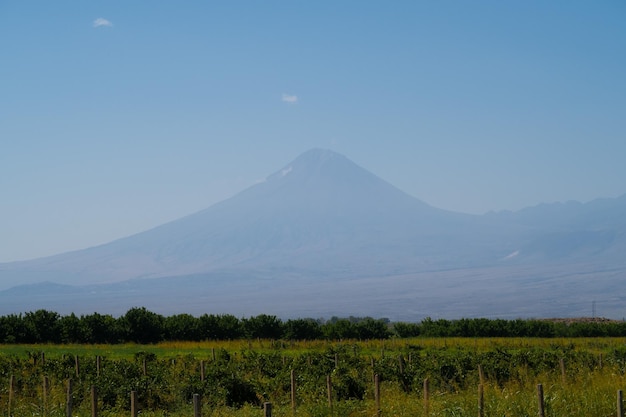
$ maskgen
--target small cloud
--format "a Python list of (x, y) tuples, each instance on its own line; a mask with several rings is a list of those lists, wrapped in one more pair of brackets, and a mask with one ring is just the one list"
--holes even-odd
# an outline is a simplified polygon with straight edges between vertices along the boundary
[(98, 18), (93, 21), (93, 26), (94, 28), (103, 27), (111, 27), (113, 26), (112, 22), (106, 19), (102, 18)]
[(287, 103), (294, 104), (298, 102), (298, 98), (296, 95), (292, 95), (284, 93), (282, 95), (282, 101)]

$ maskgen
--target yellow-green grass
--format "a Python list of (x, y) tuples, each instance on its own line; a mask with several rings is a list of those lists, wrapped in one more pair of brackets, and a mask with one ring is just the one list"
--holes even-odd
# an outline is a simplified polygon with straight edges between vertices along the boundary
[(620, 347), (626, 346), (626, 338), (422, 338), (418, 337), (407, 339), (397, 339), (362, 341), (353, 340), (333, 341), (318, 340), (310, 341), (235, 340), (229, 341), (209, 341), (195, 342), (177, 341), (146, 345), (128, 343), (111, 345), (57, 344), (24, 344), (0, 344), (0, 354), (21, 356), (43, 351), (46, 356), (56, 357), (68, 354), (82, 356), (105, 356), (111, 359), (129, 358), (140, 352), (152, 353), (158, 357), (167, 359), (190, 354), (200, 358), (211, 355), (213, 349), (223, 349), (229, 352), (236, 352), (246, 350), (253, 350), (260, 353), (275, 352), (279, 351), (285, 355), (290, 355), (321, 351), (330, 347), (343, 347), (357, 350), (359, 355), (378, 357), (386, 352), (400, 351), (412, 348), (449, 349), (462, 348), (483, 352), (499, 348), (503, 349), (548, 348), (561, 347), (598, 354)]

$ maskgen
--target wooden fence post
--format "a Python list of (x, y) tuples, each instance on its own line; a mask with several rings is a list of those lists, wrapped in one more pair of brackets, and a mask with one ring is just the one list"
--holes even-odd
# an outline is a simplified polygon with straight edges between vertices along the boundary
[[(400, 354), (398, 359), (399, 363), (399, 375), (402, 385), (403, 390), (407, 393), (410, 391), (409, 386), (405, 377), (405, 368), (406, 362), (402, 354)], [(409, 356), (410, 358), (410, 354), (409, 352)]]
[(72, 417), (73, 407), (73, 382), (71, 378), (67, 381), (66, 403), (66, 417)]
[(291, 405), (293, 414), (295, 415), (296, 411), (296, 385), (295, 372), (292, 368), (290, 377), (291, 387)]
[(538, 384), (537, 387), (538, 407), (538, 413), (539, 417), (545, 417), (544, 402), (544, 397), (543, 388), (542, 384)]
[(272, 406), (271, 402), (265, 402), (264, 405), (264, 417), (271, 417), (272, 415)]
[(75, 355), (75, 375), (77, 379), (80, 379), (80, 364), (78, 355)]
[(131, 391), (130, 395), (131, 399), (131, 417), (137, 417), (138, 415), (138, 411), (137, 392), (135, 391)]
[(91, 385), (91, 413), (92, 417), (97, 417), (98, 413), (97, 404), (97, 389), (95, 385)]
[(215, 348), (212, 348), (212, 360), (215, 361), (216, 361), (216, 359)]
[(479, 384), (484, 385), (484, 373), (483, 368), (481, 364), (478, 365), (479, 380)]
[(425, 416), (429, 416), (429, 380), (430, 379), (426, 378), (423, 383), (423, 398), (424, 412)]
[(97, 354), (96, 361), (97, 377), (100, 377), (101, 369), (101, 356)]
[(12, 415), (12, 405), (14, 394), (15, 383), (15, 379), (14, 375), (11, 375), (9, 380), (9, 384), (8, 405), (8, 416), (11, 417)]
[(201, 417), (201, 403), (199, 394), (193, 394), (194, 413), (194, 417)]
[(332, 391), (332, 383), (331, 376), (327, 374), (327, 393), (328, 405), (330, 412), (331, 417), (333, 414), (333, 410)]
[(380, 378), (378, 374), (376, 374), (374, 380), (375, 378), (375, 387), (374, 392), (376, 408), (376, 415), (379, 416), (381, 415), (381, 408), (380, 387)]
[(44, 416), (45, 417), (47, 408), (47, 394), (49, 385), (49, 381), (47, 376), (43, 376), (42, 383), (42, 401), (43, 405), (42, 410), (42, 416)]
[(206, 361), (202, 360), (200, 362), (200, 372), (201, 382), (204, 382), (205, 380), (205, 362)]
[(622, 390), (618, 390), (617, 393), (617, 417), (624, 417), (623, 408), (623, 395)]
[(479, 384), (478, 387), (478, 415), (479, 417), (483, 417), (484, 415), (484, 391), (483, 384)]

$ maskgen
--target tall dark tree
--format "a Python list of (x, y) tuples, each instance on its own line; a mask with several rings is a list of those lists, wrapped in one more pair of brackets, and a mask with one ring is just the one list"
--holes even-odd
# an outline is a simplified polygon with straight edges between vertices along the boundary
[(358, 333), (356, 329), (356, 325), (348, 319), (336, 319), (326, 323), (322, 326), (322, 330), (325, 338), (333, 340), (344, 339), (354, 339), (358, 337)]
[(26, 342), (28, 330), (26, 328), (21, 314), (12, 314), (0, 317), (0, 343), (22, 343)]
[(278, 339), (282, 337), (282, 321), (275, 316), (271, 315), (262, 314), (257, 316), (252, 317), (243, 320), (243, 324), (245, 336), (249, 338)]
[(73, 312), (70, 315), (61, 317), (58, 322), (58, 327), (60, 331), (60, 339), (62, 343), (87, 343), (89, 333), (82, 318), (78, 318)]
[(420, 324), (416, 323), (397, 322), (393, 324), (393, 329), (397, 336), (401, 338), (406, 338), (415, 337), (420, 335)]
[(25, 329), (29, 332), (26, 342), (29, 343), (59, 343), (61, 338), (58, 325), (60, 317), (58, 313), (41, 309), (34, 312), (29, 312), (24, 315), (23, 320)]
[(96, 344), (111, 344), (118, 343), (123, 340), (119, 321), (110, 315), (104, 315), (97, 313), (92, 314), (81, 317), (86, 333), (86, 342)]
[(390, 337), (391, 333), (389, 329), (388, 321), (385, 319), (380, 319), (376, 320), (372, 318), (368, 317), (361, 321), (356, 324), (356, 335), (358, 339), (372, 340), (375, 339), (385, 339)]
[(142, 344), (157, 343), (163, 339), (164, 329), (164, 320), (163, 316), (147, 310), (144, 306), (140, 308), (131, 308), (120, 320), (121, 327), (126, 340)]
[(290, 340), (312, 340), (321, 338), (323, 335), (320, 324), (315, 319), (290, 319), (285, 322), (283, 326), (283, 338)]
[(203, 335), (203, 339), (214, 340), (224, 340), (237, 339), (243, 337), (243, 330), (241, 321), (236, 317), (230, 314), (218, 315), (212, 315), (204, 314), (199, 318), (200, 322), (200, 328)]
[(199, 319), (189, 314), (178, 314), (166, 317), (164, 322), (165, 332), (165, 339), (173, 341), (198, 341), (203, 340), (200, 324), (201, 324)]

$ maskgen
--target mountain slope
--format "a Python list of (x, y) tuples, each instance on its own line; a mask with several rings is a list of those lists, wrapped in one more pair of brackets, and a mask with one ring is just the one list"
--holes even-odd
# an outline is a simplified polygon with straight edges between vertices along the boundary
[(334, 270), (354, 269), (355, 273), (379, 273), (386, 268), (409, 270), (465, 264), (472, 255), (472, 262), (481, 262), (484, 255), (473, 250), (469, 242), (476, 233), (486, 228), (480, 218), (436, 209), (406, 194), (340, 155), (330, 151), (315, 149), (305, 153), (266, 179), (231, 198), (202, 211), (145, 232), (93, 248), (32, 261), (0, 265), (0, 283), (3, 287), (46, 280), (66, 284), (87, 284), (141, 277), (173, 276), (228, 268), (251, 269), (268, 268), (313, 270), (324, 274)]

